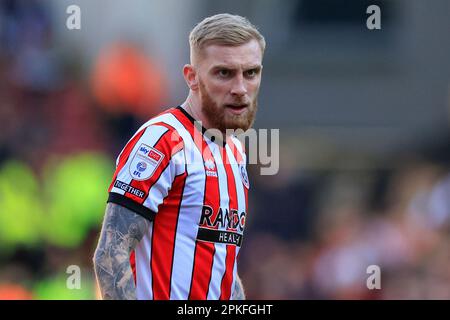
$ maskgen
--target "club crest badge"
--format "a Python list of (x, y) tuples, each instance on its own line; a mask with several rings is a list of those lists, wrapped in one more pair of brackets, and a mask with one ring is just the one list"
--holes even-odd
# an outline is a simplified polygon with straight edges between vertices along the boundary
[(239, 169), (241, 176), (242, 181), (244, 185), (248, 190), (249, 188), (249, 181), (247, 173), (245, 166), (245, 164), (239, 164)]

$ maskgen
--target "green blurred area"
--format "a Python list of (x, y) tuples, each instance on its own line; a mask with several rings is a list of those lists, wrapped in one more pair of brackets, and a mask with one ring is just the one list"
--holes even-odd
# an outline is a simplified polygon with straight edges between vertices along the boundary
[(82, 153), (69, 156), (49, 158), (39, 178), (26, 163), (15, 160), (9, 160), (0, 167), (0, 260), (17, 255), (17, 250), (33, 250), (40, 249), (53, 251), (52, 256), (42, 267), (42, 273), (34, 275), (30, 278), (22, 277), (14, 271), (17, 279), (10, 282), (6, 271), (6, 278), (0, 279), (0, 295), (4, 298), (13, 297), (21, 299), (29, 297), (33, 299), (95, 299), (95, 289), (92, 272), (83, 260), (76, 263), (84, 267), (80, 289), (68, 289), (67, 284), (68, 275), (61, 271), (53, 272), (66, 267), (64, 262), (66, 258), (76, 259), (76, 251), (85, 246), (90, 231), (100, 226), (106, 204), (107, 192), (113, 170), (113, 164), (106, 155), (96, 153)]
[(45, 218), (46, 222), (43, 226), (43, 234), (46, 240), (55, 245), (67, 247), (75, 247), (80, 245), (90, 227), (94, 226), (98, 227), (101, 222), (107, 197), (107, 190), (113, 169), (112, 163), (105, 156), (90, 154), (81, 154), (74, 157), (68, 158), (60, 162), (51, 160), (44, 171), (44, 195), (47, 205), (47, 209)]
[(3, 253), (11, 251), (18, 245), (25, 245), (32, 246), (37, 244), (42, 236), (42, 219), (44, 216), (43, 203), (38, 181), (33, 173), (25, 164), (15, 161), (9, 161), (2, 166), (0, 170), (0, 247)]
[(57, 274), (59, 275), (50, 278), (39, 281), (33, 288), (33, 299), (44, 300), (91, 300), (95, 299), (95, 287), (94, 283), (92, 279), (84, 279), (81, 282), (80, 288), (76, 288), (70, 289), (70, 286), (67, 285), (68, 279), (68, 274)]
[(19, 246), (33, 247), (44, 243), (66, 248), (75, 248), (82, 243), (91, 227), (97, 227), (101, 222), (107, 196), (106, 190), (110, 182), (113, 164), (105, 155), (93, 153), (83, 153), (61, 158), (54, 158), (46, 164), (43, 176), (40, 180), (26, 164), (12, 160), (4, 164), (0, 169), (0, 248), (4, 254)]

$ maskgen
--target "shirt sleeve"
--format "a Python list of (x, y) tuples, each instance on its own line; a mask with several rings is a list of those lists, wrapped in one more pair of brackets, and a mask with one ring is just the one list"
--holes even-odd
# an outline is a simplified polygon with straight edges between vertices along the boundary
[(184, 160), (184, 147), (182, 139), (174, 129), (167, 125), (161, 123), (151, 125), (138, 131), (130, 140), (119, 155), (116, 162), (116, 169), (109, 190), (108, 202), (116, 203), (125, 207), (150, 220), (153, 220), (158, 211), (158, 207), (163, 201), (168, 194), (174, 179), (177, 175), (182, 174), (185, 169)]

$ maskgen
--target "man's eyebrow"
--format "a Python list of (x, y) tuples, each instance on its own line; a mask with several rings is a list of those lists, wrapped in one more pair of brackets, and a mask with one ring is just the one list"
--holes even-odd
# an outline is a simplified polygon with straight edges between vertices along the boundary
[(258, 71), (262, 69), (262, 65), (258, 65), (260, 64), (256, 65), (253, 65), (245, 68), (245, 70), (256, 70)]
[(237, 68), (235, 66), (227, 65), (216, 65), (212, 67), (212, 71), (213, 70), (223, 69), (232, 70)]
[[(219, 70), (223, 69), (230, 70), (236, 70), (237, 68), (236, 66), (228, 65), (216, 65), (212, 67), (212, 70)], [(259, 71), (260, 70), (262, 69), (262, 65), (258, 64), (256, 65), (252, 65), (244, 67), (245, 70), (251, 70), (255, 69)]]

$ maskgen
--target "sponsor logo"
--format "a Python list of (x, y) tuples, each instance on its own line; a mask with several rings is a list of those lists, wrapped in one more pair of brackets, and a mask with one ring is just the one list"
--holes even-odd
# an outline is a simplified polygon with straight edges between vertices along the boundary
[(219, 209), (216, 215), (214, 215), (214, 210), (210, 206), (204, 205), (202, 209), (202, 214), (199, 223), (201, 227), (216, 228), (220, 228), (241, 231), (239, 232), (243, 232), (245, 227), (245, 219), (246, 213), (244, 212), (239, 213), (237, 210), (231, 209), (231, 210), (219, 208)]
[(211, 206), (204, 205), (202, 209), (202, 214), (200, 219), (199, 228), (197, 236), (197, 240), (209, 242), (231, 244), (241, 247), (243, 232), (245, 227), (246, 213), (244, 212), (239, 213), (238, 210), (231, 209), (231, 210), (219, 208), (219, 209), (216, 213)]
[(205, 171), (207, 176), (216, 177), (217, 177), (217, 173), (214, 161), (211, 159), (207, 159), (204, 161)]
[(207, 177), (208, 176), (213, 177), (217, 177), (217, 172), (208, 170), (206, 172)]
[(197, 236), (197, 240), (208, 242), (219, 243), (231, 244), (240, 247), (242, 243), (242, 238), (243, 238), (242, 234), (234, 232), (218, 230), (205, 228), (200, 227)]
[(213, 170), (215, 169), (215, 165), (213, 160), (212, 159), (208, 159), (206, 160), (205, 161), (205, 167), (209, 170)]
[(142, 190), (139, 189), (131, 186), (130, 185), (118, 180), (116, 180), (114, 184), (114, 187), (122, 190), (129, 193), (134, 195), (142, 199), (144, 198), (145, 194)]
[(140, 152), (144, 154), (148, 154), (150, 150), (146, 148), (146, 146), (142, 144), (139, 149), (139, 153)]
[(155, 148), (149, 146), (145, 144), (141, 144), (138, 150), (137, 155), (141, 157), (144, 160), (150, 160), (150, 161), (155, 163), (155, 164), (160, 162), (164, 156), (165, 155)]
[(162, 154), (158, 152), (158, 153), (153, 150), (150, 150), (148, 154), (149, 157), (157, 162), (159, 162), (163, 156)]
[(154, 173), (161, 163), (165, 155), (158, 150), (145, 144), (141, 144), (134, 155), (131, 162), (129, 166), (129, 170), (131, 177), (135, 180), (142, 181), (151, 178)]

